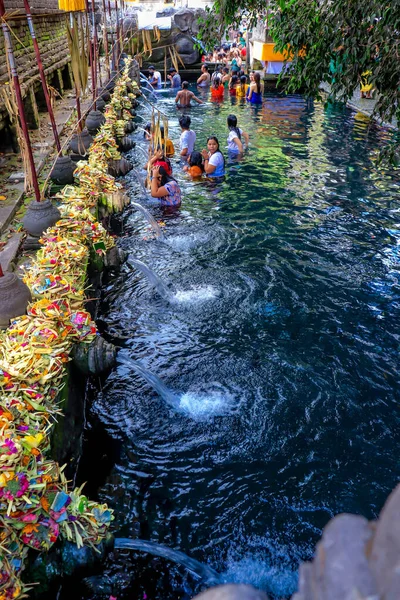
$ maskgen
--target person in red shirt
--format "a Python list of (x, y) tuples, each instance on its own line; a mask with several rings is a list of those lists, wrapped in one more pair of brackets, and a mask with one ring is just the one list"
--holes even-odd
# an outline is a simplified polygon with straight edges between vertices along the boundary
[(214, 100), (222, 100), (224, 95), (224, 86), (221, 82), (220, 78), (216, 77), (212, 83), (211, 90), (211, 99)]

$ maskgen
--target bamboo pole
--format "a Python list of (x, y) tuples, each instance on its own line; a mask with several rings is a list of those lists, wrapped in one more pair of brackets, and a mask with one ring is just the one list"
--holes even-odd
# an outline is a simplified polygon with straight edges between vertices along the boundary
[(115, 48), (113, 31), (112, 22), (111, 4), (110, 0), (108, 0), (108, 10), (110, 22), (111, 43), (112, 53), (112, 66), (115, 70), (116, 66), (116, 61), (115, 52), (116, 52)]
[[(80, 95), (78, 92), (78, 89), (76, 84), (74, 80), (75, 93), (76, 107), (77, 111), (78, 123), (78, 131), (82, 131), (82, 126), (81, 122), (82, 118), (81, 114)], [(74, 13), (70, 12), (70, 27), (72, 32), (73, 32), (74, 26), (74, 21), (73, 14)], [(84, 32), (82, 24), (82, 20), (80, 19), (81, 30), (81, 35), (84, 35)], [(76, 22), (78, 25), (77, 21)], [(79, 28), (78, 31), (79, 33)]]
[(109, 79), (111, 73), (110, 68), (110, 61), (108, 44), (107, 27), (107, 20), (106, 7), (105, 0), (102, 0), (103, 13), (104, 17), (103, 30), (103, 42), (105, 49), (105, 58), (106, 66), (108, 77)]
[(118, 4), (118, 0), (115, 0), (116, 21), (116, 39), (117, 37), (116, 46), (116, 58), (117, 56), (116, 63), (116, 67), (114, 68), (118, 69), (119, 60), (121, 52), (120, 45), (120, 32), (119, 23)]
[(51, 103), (41, 57), (33, 23), (30, 6), (28, 0), (23, 0), (29, 29), (34, 48), (36, 59), (38, 66), (42, 87), (44, 93), (46, 104), (50, 119), (57, 151), (60, 155), (61, 150), (61, 146), (58, 133), (53, 110)]
[(36, 201), (40, 203), (40, 193), (35, 165), (32, 150), (29, 133), (26, 120), (19, 78), (16, 66), (9, 26), (3, 18), (5, 14), (4, 0), (0, 0), (0, 16), (2, 23), (2, 28), (5, 42), (5, 46), (9, 61), (18, 108), (18, 116), (25, 140), (32, 180)]
[(121, 10), (121, 22), (120, 20), (121, 26), (120, 34), (121, 36), (121, 55), (124, 51), (124, 0), (121, 0), (120, 6)]
[[(96, 110), (96, 84), (95, 86), (96, 79), (96, 75), (94, 62), (93, 55), (94, 54), (92, 46), (92, 41), (89, 28), (88, 29), (88, 33), (89, 57), (91, 66), (92, 86), (92, 96), (94, 101), (93, 110)], [(88, 0), (85, 0), (86, 17), (89, 21), (89, 7)]]
[(94, 78), (95, 78), (93, 83), (95, 92), (93, 93), (96, 97), (97, 83), (97, 71), (98, 55), (97, 32), (97, 28), (95, 20), (95, 4), (94, 0), (91, 0), (92, 12), (92, 26), (93, 48), (93, 52), (94, 74)]

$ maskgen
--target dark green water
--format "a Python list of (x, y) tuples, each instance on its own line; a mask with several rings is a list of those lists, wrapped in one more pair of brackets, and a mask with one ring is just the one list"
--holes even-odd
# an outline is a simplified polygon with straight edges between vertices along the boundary
[[(177, 548), (222, 573), (227, 581), (250, 582), (278, 597), (287, 597), (295, 590), (298, 561), (310, 558), (323, 527), (332, 516), (345, 510), (374, 518), (398, 480), (399, 406), (400, 206), (398, 172), (375, 169), (371, 157), (390, 135), (344, 107), (308, 103), (300, 96), (267, 95), (262, 107), (251, 108), (226, 99), (222, 105), (209, 104), (191, 109), (192, 125), (198, 135), (197, 149), (204, 147), (207, 135), (216, 134), (225, 147), (227, 114), (234, 111), (241, 127), (250, 134), (251, 144), (242, 162), (228, 161), (226, 181), (216, 186), (188, 181), (175, 160), (174, 171), (184, 195), (180, 210), (169, 215), (142, 198), (134, 175), (127, 175), (132, 198), (144, 203), (158, 219), (164, 219), (166, 243), (156, 242), (139, 213), (126, 216), (121, 247), (150, 266), (174, 292), (179, 301), (170, 305), (158, 297), (145, 278), (125, 268), (108, 282), (102, 307), (105, 335), (160, 378), (181, 399), (178, 408), (171, 408), (134, 372), (123, 366), (111, 374), (91, 409), (90, 422), (96, 432), (104, 427), (107, 437), (91, 437), (86, 451), (107, 465), (98, 495), (115, 509), (115, 531), (122, 537), (141, 537)], [(188, 598), (201, 587), (170, 562), (141, 555), (136, 562), (117, 561), (112, 567), (134, 576), (126, 598)], [(178, 113), (169, 94), (162, 94), (158, 106), (170, 116), (171, 137), (178, 147)], [(132, 153), (137, 165), (144, 163), (141, 153)], [(148, 112), (142, 107), (139, 112), (146, 120)], [(140, 133), (138, 143), (146, 148)]]

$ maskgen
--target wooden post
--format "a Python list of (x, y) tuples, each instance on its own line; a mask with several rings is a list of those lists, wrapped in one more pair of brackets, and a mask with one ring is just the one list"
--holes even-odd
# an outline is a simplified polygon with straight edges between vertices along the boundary
[(111, 43), (112, 53), (112, 67), (115, 68), (116, 66), (116, 53), (114, 45), (114, 39), (112, 23), (111, 4), (110, 0), (108, 0), (108, 10), (110, 22)]
[(116, 21), (116, 39), (117, 37), (116, 46), (116, 67), (114, 68), (118, 69), (118, 65), (121, 52), (120, 47), (120, 30), (119, 25), (118, 4), (118, 0), (115, 0)]
[(108, 46), (107, 25), (107, 17), (105, 0), (102, 0), (103, 13), (104, 17), (103, 30), (103, 41), (105, 49), (105, 59), (108, 77), (110, 77), (110, 65), (109, 50)]
[(40, 203), (40, 193), (37, 176), (28, 129), (25, 114), (20, 84), (13, 51), (10, 31), (7, 22), (3, 18), (5, 14), (4, 0), (0, 0), (0, 15), (2, 23), (2, 28), (5, 42), (5, 46), (10, 66), (18, 109), (18, 114), (26, 145), (33, 186), (35, 195), (36, 201)]
[(34, 48), (36, 59), (38, 66), (42, 87), (44, 93), (46, 104), (50, 119), (54, 138), (57, 150), (60, 155), (61, 152), (61, 146), (59, 138), (53, 110), (51, 103), (46, 80), (38, 44), (35, 33), (29, 2), (28, 0), (23, 0), (29, 29)]
[[(80, 98), (80, 94), (74, 80), (73, 76), (72, 74), (71, 78), (74, 83), (75, 89), (76, 107), (77, 111), (78, 125), (78, 132), (83, 130), (81, 119), (82, 119), (81, 111)], [(70, 26), (72, 33), (74, 28), (74, 19), (72, 11), (70, 14)], [(81, 35), (84, 36), (83, 20), (80, 16)], [(79, 35), (79, 27), (78, 29), (78, 37)], [(69, 69), (73, 70), (69, 65)], [(78, 26), (78, 22), (76, 21), (76, 22)]]
[[(91, 67), (92, 87), (93, 106), (93, 110), (96, 110), (96, 74), (94, 62), (94, 54), (92, 44), (92, 39), (90, 33), (90, 29), (88, 26), (88, 32), (89, 40), (88, 38), (89, 50), (89, 55)], [(89, 21), (89, 7), (88, 0), (85, 0), (86, 17)]]

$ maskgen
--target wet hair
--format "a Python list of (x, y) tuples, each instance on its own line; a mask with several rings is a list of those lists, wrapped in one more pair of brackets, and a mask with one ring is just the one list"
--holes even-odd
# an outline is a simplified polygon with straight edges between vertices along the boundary
[(159, 168), (159, 172), (162, 177), (161, 181), (160, 186), (164, 186), (167, 183), (171, 181), (176, 181), (173, 177), (167, 174), (167, 172), (163, 166), (160, 166)]
[(221, 151), (220, 152), (220, 147), (218, 139), (216, 136), (211, 136), (207, 138), (207, 145), (210, 140), (211, 140), (215, 141), (217, 145), (217, 149), (216, 153), (220, 153), (223, 159), (224, 168), (225, 170), (225, 159)]
[(212, 87), (215, 89), (219, 89), (219, 88), (221, 84), (220, 77), (215, 77), (212, 82)]
[(224, 73), (229, 74), (229, 69), (228, 67), (224, 67), (223, 70)]
[(256, 83), (257, 87), (257, 93), (260, 94), (261, 92), (261, 81), (260, 74), (257, 72), (255, 72), (254, 75), (254, 79)]
[(146, 140), (146, 136), (151, 134), (151, 122), (147, 122), (144, 128), (145, 131), (144, 132), (143, 136)]
[(203, 64), (202, 67), (203, 68), (208, 72), (208, 70), (209, 70), (207, 65)]
[(202, 157), (201, 153), (197, 151), (193, 151), (190, 157), (188, 162), (190, 166), (197, 166), (201, 168), (203, 171)]
[(191, 124), (191, 121), (190, 116), (186, 115), (180, 116), (179, 123), (182, 129), (189, 129)]
[(184, 81), (183, 83), (182, 81), (182, 89), (188, 89), (189, 85), (189, 82), (188, 81)]
[(152, 65), (151, 65), (148, 67), (148, 71), (155, 71), (155, 67)]
[(244, 75), (240, 77), (240, 85), (242, 93), (244, 93), (245, 89), (245, 86), (247, 82), (247, 77)]
[(241, 139), (241, 134), (240, 130), (237, 126), (237, 118), (235, 115), (231, 114), (227, 116), (227, 124), (230, 131), (234, 131), (237, 135), (240, 141)]
[[(238, 77), (235, 75), (234, 74), (231, 78), (230, 85), (230, 89), (232, 89), (234, 85), (236, 85), (238, 82)], [(228, 118), (229, 120), (229, 117)]]

